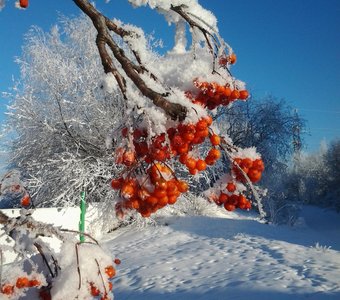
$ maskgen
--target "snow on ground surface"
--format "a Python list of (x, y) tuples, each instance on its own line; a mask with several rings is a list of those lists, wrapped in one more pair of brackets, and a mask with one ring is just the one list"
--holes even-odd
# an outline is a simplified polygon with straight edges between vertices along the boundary
[(115, 283), (115, 299), (133, 300), (172, 299), (259, 299), (263, 300), (304, 299), (340, 299), (340, 215), (333, 212), (325, 212), (317, 208), (307, 207), (302, 214), (306, 224), (297, 228), (282, 226), (274, 226), (263, 224), (245, 214), (229, 214), (229, 218), (211, 217), (189, 217), (169, 218), (163, 221), (167, 226), (150, 227), (134, 232), (123, 229), (107, 238), (106, 244), (122, 261)]
[[(260, 222), (251, 213), (229, 213), (216, 217), (194, 216), (161, 218), (158, 225), (141, 228), (123, 228), (102, 237), (102, 245), (112, 251), (113, 256), (121, 259), (122, 263), (118, 268), (118, 273), (113, 283), (116, 300), (127, 300), (210, 299), (215, 300), (219, 299), (238, 300), (248, 299), (261, 300), (279, 300), (294, 299), (329, 300), (340, 299), (340, 214), (313, 207), (305, 207), (302, 212), (301, 223), (296, 227), (266, 225)], [(63, 214), (67, 219), (67, 224), (73, 228), (77, 227), (79, 209)], [(52, 216), (57, 210), (45, 209), (41, 215), (50, 220), (60, 220), (60, 216)]]

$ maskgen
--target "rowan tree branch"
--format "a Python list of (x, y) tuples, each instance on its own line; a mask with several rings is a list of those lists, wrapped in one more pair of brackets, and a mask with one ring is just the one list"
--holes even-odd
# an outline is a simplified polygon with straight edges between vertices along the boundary
[[(97, 10), (90, 3), (88, 0), (74, 0), (75, 4), (91, 19), (98, 33), (96, 42), (105, 73), (112, 73), (114, 76), (125, 99), (127, 99), (126, 92), (126, 81), (124, 77), (115, 67), (113, 61), (106, 48), (108, 46), (116, 60), (118, 61), (128, 78), (132, 80), (132, 81), (141, 93), (152, 101), (154, 105), (164, 110), (167, 115), (172, 119), (181, 121), (185, 119), (188, 110), (183, 106), (177, 103), (172, 103), (165, 98), (163, 94), (157, 92), (150, 88), (140, 76), (146, 69), (142, 64), (139, 54), (135, 51), (133, 52), (137, 61), (138, 65), (131, 61), (125, 54), (124, 50), (119, 47), (110, 34), (110, 30), (122, 38), (125, 36), (134, 34), (133, 32), (125, 30), (106, 17)], [(155, 75), (150, 75), (151, 78), (155, 79)]]

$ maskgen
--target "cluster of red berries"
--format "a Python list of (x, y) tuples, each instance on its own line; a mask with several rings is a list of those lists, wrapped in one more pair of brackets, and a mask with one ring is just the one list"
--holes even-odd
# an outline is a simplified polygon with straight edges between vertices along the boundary
[(195, 96), (190, 92), (186, 92), (186, 95), (193, 103), (201, 105), (208, 108), (208, 109), (212, 110), (221, 105), (226, 106), (238, 99), (242, 100), (246, 100), (249, 96), (248, 90), (244, 90), (232, 89), (228, 85), (224, 86), (214, 82), (208, 83), (210, 82), (201, 82), (196, 79), (193, 84), (199, 89), (199, 93)]
[(113, 189), (119, 190), (122, 200), (116, 204), (116, 213), (119, 218), (124, 217), (124, 210), (136, 209), (143, 217), (149, 217), (153, 213), (169, 204), (170, 205), (174, 204), (181, 193), (187, 192), (188, 188), (188, 184), (185, 182), (175, 178), (171, 169), (162, 163), (153, 163), (146, 172), (146, 175), (138, 179), (129, 177), (124, 178), (122, 177), (112, 180), (111, 185)]
[(222, 204), (227, 211), (232, 211), (236, 209), (236, 208), (245, 209), (250, 209), (251, 207), (251, 203), (244, 195), (240, 194), (235, 194), (236, 190), (236, 186), (234, 182), (228, 182), (228, 183), (223, 191), (221, 191), (219, 196), (215, 195), (214, 194), (211, 198), (218, 206), (222, 206)]
[[(169, 144), (166, 140), (166, 134), (164, 133), (157, 136), (153, 137), (149, 143), (147, 141), (148, 133), (144, 130), (138, 129), (134, 129), (132, 133), (132, 138), (134, 150), (120, 148), (117, 152), (117, 158), (116, 162), (128, 166), (132, 165), (139, 160), (143, 160), (149, 164), (155, 161), (163, 162), (173, 157), (186, 154), (192, 150), (193, 146), (204, 142), (205, 138), (209, 136), (209, 127), (213, 122), (212, 118), (209, 116), (200, 120), (195, 124), (180, 124), (176, 127), (169, 128), (167, 131), (167, 136), (169, 140)], [(123, 128), (122, 132), (123, 138), (129, 138), (128, 128)]]
[[(105, 300), (109, 299), (108, 296), (108, 292), (105, 287), (103, 292), (92, 282), (89, 283), (89, 288), (90, 292), (93, 297), (99, 297), (100, 295), (100, 300)], [(112, 265), (105, 267), (105, 273), (107, 276), (108, 281), (109, 291), (112, 291), (113, 286), (111, 281), (114, 277), (116, 275), (116, 271), (114, 267)], [(114, 261), (117, 265), (121, 263), (119, 259), (115, 259)]]
[(251, 182), (255, 183), (259, 181), (260, 180), (262, 176), (262, 172), (264, 171), (264, 164), (262, 160), (260, 159), (253, 160), (249, 158), (235, 158), (234, 161), (234, 165), (232, 170), (235, 175), (237, 180), (241, 182), (245, 182), (245, 178), (239, 168), (241, 168), (246, 175), (247, 175)]
[(1, 286), (1, 290), (0, 291), (1, 293), (9, 296), (13, 294), (15, 291), (15, 289), (22, 289), (26, 288), (39, 287), (41, 286), (41, 282), (38, 280), (34, 278), (30, 279), (27, 277), (20, 277), (16, 280), (15, 284), (6, 283)]

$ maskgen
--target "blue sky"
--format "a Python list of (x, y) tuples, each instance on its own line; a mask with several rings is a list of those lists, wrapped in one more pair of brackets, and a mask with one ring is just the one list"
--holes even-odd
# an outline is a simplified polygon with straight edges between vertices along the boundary
[[(305, 136), (308, 151), (315, 151), (322, 140), (330, 141), (340, 136), (340, 0), (287, 0), (283, 1), (263, 0), (240, 0), (236, 1), (222, 0), (200, 0), (201, 4), (212, 11), (218, 17), (221, 36), (232, 46), (239, 60), (232, 70), (234, 75), (247, 83), (248, 87), (257, 98), (270, 94), (278, 98), (283, 98), (308, 121), (308, 132)], [(56, 23), (60, 14), (70, 16), (80, 14), (79, 10), (71, 0), (48, 1), (44, 0), (31, 0), (29, 10), (19, 10), (14, 8), (14, 0), (7, 0), (7, 5), (0, 13), (0, 91), (7, 91), (12, 84), (12, 77), (19, 78), (19, 71), (13, 58), (20, 55), (23, 36), (31, 25), (37, 25), (47, 30)], [(133, 9), (125, 0), (112, 0), (106, 5), (104, 0), (97, 0), (96, 4), (106, 15), (133, 23), (144, 28), (146, 32), (155, 32), (155, 36), (163, 39), (166, 46), (171, 46), (173, 29), (164, 22), (162, 17), (146, 8)], [(6, 101), (0, 98), (0, 122), (3, 122)]]

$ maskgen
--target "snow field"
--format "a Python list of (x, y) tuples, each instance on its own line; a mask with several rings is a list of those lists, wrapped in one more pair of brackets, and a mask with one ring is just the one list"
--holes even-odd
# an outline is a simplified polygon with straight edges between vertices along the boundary
[[(183, 217), (164, 220), (169, 226), (151, 227), (136, 232), (126, 231), (105, 244), (123, 261), (114, 284), (116, 299), (256, 299), (340, 299), (340, 257), (339, 248), (331, 250), (326, 247), (317, 246), (317, 240), (323, 236), (324, 232), (303, 228), (276, 227), (260, 223), (253, 219), (236, 219), (201, 217)], [(339, 228), (337, 234), (321, 239), (331, 245), (334, 238), (339, 241)]]
[[(102, 233), (101, 245), (112, 253), (112, 259), (117, 257), (123, 261), (117, 268), (117, 275), (113, 282), (115, 299), (134, 300), (171, 299), (210, 299), (214, 300), (225, 299), (286, 300), (290, 299), (335, 300), (340, 299), (340, 218), (338, 214), (307, 206), (303, 211), (299, 227), (275, 226), (261, 223), (250, 213), (221, 213), (218, 217), (197, 216), (175, 217), (162, 217), (157, 220), (159, 225), (142, 228), (128, 227), (119, 229), (109, 234)], [(65, 228), (78, 229), (79, 209), (75, 208), (64, 210), (52, 209), (38, 209), (34, 214), (38, 220), (52, 222)], [(90, 230), (99, 233), (99, 228), (93, 225)], [(51, 243), (57, 252), (60, 245)]]

